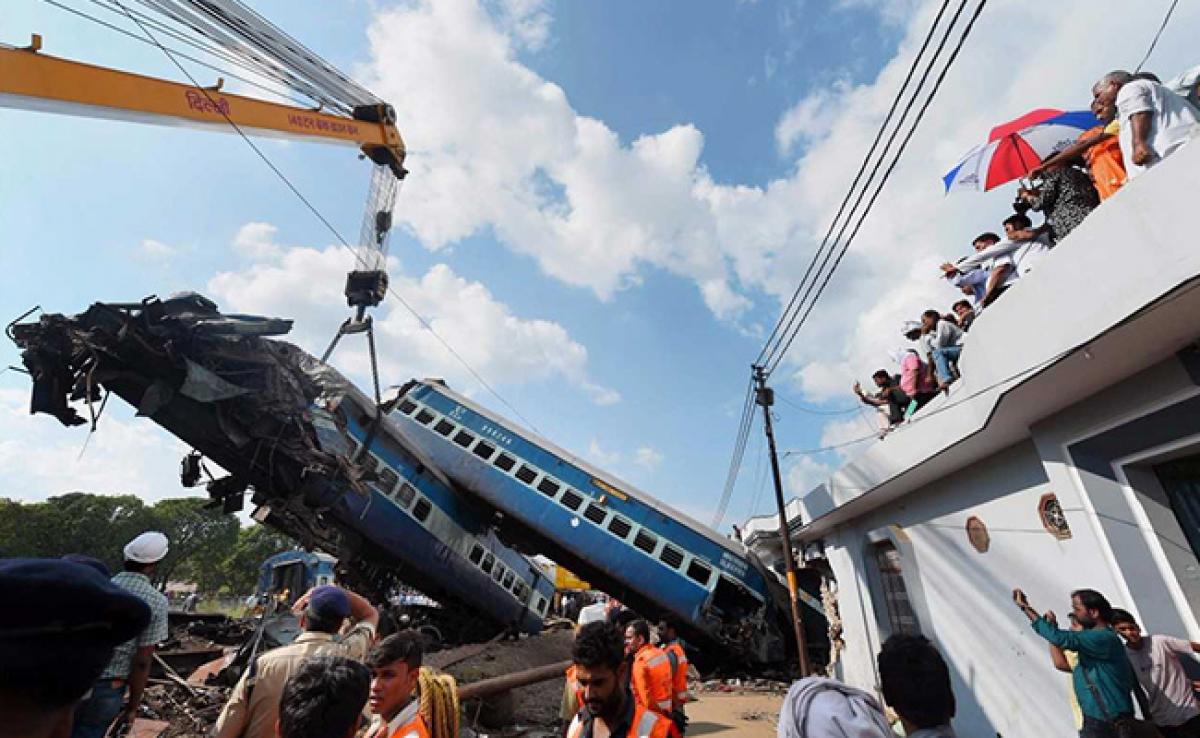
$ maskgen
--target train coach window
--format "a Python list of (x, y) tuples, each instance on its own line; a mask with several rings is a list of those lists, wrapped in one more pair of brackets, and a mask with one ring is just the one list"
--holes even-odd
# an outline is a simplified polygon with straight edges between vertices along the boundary
[(538, 484), (537, 489), (544, 494), (548, 496), (553, 497), (557, 495), (561, 488), (559, 484), (547, 477)]
[(484, 460), (489, 460), (496, 450), (495, 447), (486, 442), (487, 441), (480, 440), (478, 444), (472, 449), (473, 453)]
[(425, 522), (429, 516), (432, 506), (428, 500), (423, 497), (417, 500), (417, 502), (413, 509), (413, 516), (420, 522)]
[(480, 567), (485, 572), (490, 574), (494, 566), (495, 562), (493, 554), (487, 552)]
[(390, 468), (384, 467), (380, 472), (378, 486), (379, 490), (386, 495), (390, 493), (399, 480), (398, 474)]
[(584, 513), (584, 517), (593, 522), (599, 525), (603, 524), (607, 516), (607, 510), (595, 504), (589, 504)]
[(418, 412), (416, 417), (416, 421), (424, 425), (429, 425), (433, 420), (435, 416), (427, 410), (423, 409)]
[(525, 465), (523, 465), (516, 471), (515, 475), (519, 480), (528, 484), (532, 484), (537, 477), (537, 472), (536, 470)]
[(615, 514), (608, 525), (608, 530), (617, 537), (623, 540), (628, 536), (632, 528), (630, 522)]
[(473, 564), (478, 565), (483, 557), (483, 547), (477, 543), (473, 545), (473, 546), (469, 554), (469, 561)]
[(507, 454), (501, 453), (493, 461), (494, 465), (506, 472), (511, 471), (516, 464), (516, 460)]
[(663, 549), (659, 556), (661, 561), (674, 569), (678, 569), (682, 565), (683, 559), (683, 553), (671, 545), (664, 545)]
[(458, 445), (464, 448), (468, 448), (475, 440), (475, 436), (464, 430), (460, 430), (455, 436), (453, 440)]
[(511, 589), (512, 586), (515, 579), (514, 573), (510, 570), (505, 573), (504, 578), (502, 582), (502, 586), (506, 589)]
[(525, 602), (530, 592), (529, 586), (523, 581), (518, 580), (517, 585), (514, 589), (514, 593), (518, 600)]
[(402, 414), (407, 415), (411, 415), (417, 407), (414, 403), (409, 400), (403, 400), (399, 406), (399, 410)]
[(495, 567), (492, 573), (493, 580), (499, 583), (507, 570), (503, 564), (498, 562)]
[(711, 568), (694, 558), (689, 565), (687, 571), (687, 576), (702, 585), (706, 586), (711, 575)]
[(444, 419), (438, 422), (434, 427), (435, 431), (444, 436), (448, 437), (455, 427), (452, 424)]
[(406, 482), (400, 485), (396, 492), (395, 498), (402, 507), (407, 508), (412, 502), (416, 495), (415, 487)]
[(658, 538), (644, 529), (640, 529), (637, 533), (634, 540), (634, 546), (647, 553), (652, 554), (658, 543)]
[(573, 511), (577, 510), (583, 502), (583, 497), (572, 490), (568, 489), (562, 495), (561, 501), (564, 506)]

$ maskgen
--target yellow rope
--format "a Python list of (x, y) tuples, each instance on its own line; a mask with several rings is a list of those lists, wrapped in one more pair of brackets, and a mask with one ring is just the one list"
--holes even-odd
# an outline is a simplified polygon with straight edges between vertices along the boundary
[(440, 673), (430, 668), (422, 667), (419, 672), (418, 686), (420, 698), (420, 711), (430, 729), (430, 738), (458, 738), (460, 709), (456, 682), (453, 676)]

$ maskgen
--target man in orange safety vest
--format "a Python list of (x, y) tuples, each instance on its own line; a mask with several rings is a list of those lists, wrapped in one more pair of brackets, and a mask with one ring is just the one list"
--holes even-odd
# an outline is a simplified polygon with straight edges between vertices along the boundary
[(577, 634), (572, 652), (575, 677), (582, 691), (584, 704), (567, 729), (567, 738), (680, 738), (671, 719), (636, 703), (626, 686), (629, 668), (625, 655), (621, 632), (612, 623), (594, 622), (582, 627)]
[(631, 660), (631, 687), (635, 702), (639, 705), (670, 718), (673, 706), (673, 686), (670, 660), (664, 651), (650, 643), (650, 631), (648, 623), (643, 619), (637, 619), (627, 625), (624, 640), (626, 657)]

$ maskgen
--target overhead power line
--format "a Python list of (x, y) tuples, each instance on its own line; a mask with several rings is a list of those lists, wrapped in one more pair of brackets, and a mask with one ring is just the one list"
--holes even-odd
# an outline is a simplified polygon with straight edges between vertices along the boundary
[[(847, 238), (843, 243), (831, 267), (825, 272), (825, 276), (782, 345), (775, 353), (765, 371), (769, 375), (776, 369), (797, 336), (837, 270), (865, 220), (868, 216), (937, 94), (947, 74), (954, 64), (988, 0), (980, 0), (974, 12), (968, 21), (946, 63), (939, 74), (900, 145)], [(904, 114), (916, 99), (915, 94)], [(898, 128), (892, 134), (893, 139), (898, 132)], [(875, 166), (882, 164), (882, 158)]]
[(724, 488), (710, 527), (717, 528), (723, 520), (738, 477), (744, 456), (746, 446), (754, 415), (754, 384), (748, 383), (737, 434)]
[[(851, 221), (933, 69), (969, 0), (962, 0), (945, 29), (941, 40), (927, 64), (889, 138), (876, 160), (876, 152), (939, 28), (951, 1), (944, 0), (930, 25), (929, 30), (902, 83), (822, 241), (809, 263), (805, 273), (755, 361), (754, 366), (764, 366), (767, 376), (774, 369), (791, 344), (807, 316), (807, 311), (800, 317), (814, 286), (837, 248), (838, 242)], [(754, 415), (753, 382), (749, 388), (740, 421), (724, 489), (713, 523), (714, 527), (723, 519), (738, 477), (747, 437)], [(980, 0), (980, 4), (946, 67), (952, 62), (987, 0)], [(875, 164), (865, 182), (863, 178), (874, 158)], [(840, 222), (841, 226), (837, 239), (829, 241)], [(828, 276), (813, 300), (818, 299), (828, 281)], [(897, 154), (896, 161), (911, 135), (911, 131)], [(834, 264), (834, 270), (844, 254), (844, 247)], [(878, 193), (878, 189), (863, 215), (868, 212)], [(883, 179), (884, 183), (895, 164), (895, 159)], [(932, 98), (932, 94), (922, 109), (922, 115)], [(801, 411), (815, 412), (809, 409), (797, 406)], [(855, 203), (846, 210), (853, 198)], [(937, 83), (945, 74), (945, 68)]]
[(1178, 0), (1172, 0), (1165, 16), (1142, 59), (1136, 67), (1135, 72), (1140, 72), (1149, 59), (1162, 35), (1169, 23), (1178, 4)]
[[(212, 98), (208, 90), (203, 87), (173, 54), (147, 27), (126, 8), (122, 0), (110, 0), (115, 3), (168, 58), (209, 100), (246, 144), (335, 238), (338, 243), (348, 250), (365, 269), (373, 268), (322, 213), (229, 116)], [(477, 382), (534, 431), (536, 426), (526, 418), (493, 387), (433, 327), (428, 320), (390, 286), (386, 293), (397, 301), (419, 322)]]
[(812, 271), (854, 193), (902, 99), (932, 39), (951, 0), (944, 0), (936, 15), (922, 44), (912, 62), (901, 85), (862, 162), (827, 231), (792, 296), (777, 322), (754, 363), (758, 365), (764, 365), (775, 341), (785, 323), (785, 318), (791, 314)]

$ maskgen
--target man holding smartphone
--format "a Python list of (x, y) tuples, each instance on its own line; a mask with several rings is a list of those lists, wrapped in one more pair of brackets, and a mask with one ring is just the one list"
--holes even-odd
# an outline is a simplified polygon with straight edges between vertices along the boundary
[(1074, 591), (1071, 597), (1072, 611), (1082, 629), (1077, 631), (1058, 629), (1053, 611), (1040, 616), (1031, 605), (1022, 589), (1015, 589), (1013, 593), (1014, 602), (1030, 620), (1034, 631), (1050, 643), (1062, 649), (1077, 652), (1079, 663), (1072, 676), (1073, 689), (1083, 714), (1083, 725), (1079, 735), (1083, 738), (1118, 738), (1117, 723), (1132, 719), (1134, 711), (1132, 698), (1133, 676), (1121, 640), (1109, 625), (1112, 614), (1111, 604), (1097, 591), (1085, 589)]

